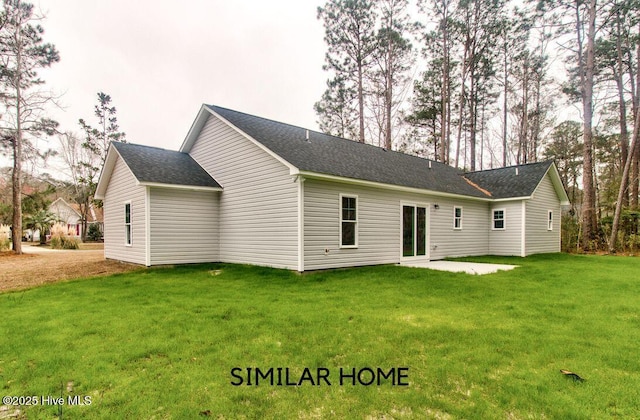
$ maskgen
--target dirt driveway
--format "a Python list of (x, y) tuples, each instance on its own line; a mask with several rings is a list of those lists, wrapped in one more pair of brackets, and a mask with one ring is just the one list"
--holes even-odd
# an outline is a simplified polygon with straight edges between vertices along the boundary
[(101, 245), (90, 247), (94, 249), (66, 250), (53, 250), (47, 247), (36, 246), (23, 242), (23, 255), (15, 255), (10, 252), (0, 252), (0, 292), (23, 289), (47, 283), (81, 277), (104, 276), (111, 274), (136, 270), (142, 268), (137, 265), (122, 263), (105, 259)]

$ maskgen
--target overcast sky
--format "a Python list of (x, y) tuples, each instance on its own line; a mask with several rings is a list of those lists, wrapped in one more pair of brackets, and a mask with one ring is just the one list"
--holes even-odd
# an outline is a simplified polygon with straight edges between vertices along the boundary
[(61, 61), (40, 73), (50, 89), (60, 94), (64, 110), (54, 110), (53, 115), (61, 124), (60, 129), (81, 132), (77, 122), (80, 117), (97, 125), (93, 111), (99, 90), (109, 94), (117, 110), (118, 123), (130, 142), (178, 150), (202, 103), (214, 104), (312, 129), (318, 128), (312, 105), (321, 97), (327, 75), (322, 69), (325, 49), (322, 23), (316, 19), (317, 8), (322, 2), (306, 0), (275, 0), (265, 1), (233, 0), (186, 0), (182, 2), (159, 0), (113, 0), (103, 1), (81, 0), (34, 0), (46, 18), (42, 23), (45, 41), (55, 44), (61, 55)]

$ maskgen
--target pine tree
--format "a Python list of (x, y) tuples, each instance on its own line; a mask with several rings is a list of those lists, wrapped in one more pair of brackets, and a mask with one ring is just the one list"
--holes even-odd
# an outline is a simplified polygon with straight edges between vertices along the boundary
[(325, 55), (325, 62), (324, 69), (331, 72), (335, 75), (328, 83), (328, 87), (322, 99), (315, 107), (320, 119), (320, 126), (335, 126), (336, 109), (343, 111), (349, 108), (348, 104), (342, 101), (354, 91), (356, 104), (355, 108), (358, 124), (358, 141), (365, 143), (365, 81), (371, 66), (371, 57), (375, 48), (375, 14), (372, 0), (328, 0), (327, 5), (318, 8), (318, 19), (322, 19), (325, 29), (325, 35), (324, 39), (327, 44), (328, 50)]
[(2, 97), (6, 110), (1, 136), (11, 144), (13, 163), (12, 179), (13, 197), (12, 238), (14, 253), (22, 254), (21, 240), (22, 236), (22, 211), (21, 207), (22, 191), (22, 165), (25, 155), (25, 149), (31, 147), (31, 138), (44, 133), (51, 135), (58, 124), (43, 116), (45, 104), (53, 100), (52, 96), (36, 88), (45, 82), (38, 77), (37, 71), (59, 61), (59, 53), (52, 44), (44, 43), (42, 36), (44, 29), (37, 22), (40, 18), (33, 13), (33, 5), (19, 0), (5, 0), (3, 9), (0, 15), (0, 70), (3, 92)]
[(86, 151), (78, 163), (83, 167), (81, 172), (83, 175), (77, 180), (84, 186), (79, 190), (83, 192), (75, 199), (81, 208), (83, 240), (86, 240), (87, 231), (87, 220), (90, 209), (94, 202), (93, 198), (97, 186), (98, 178), (101, 169), (104, 165), (108, 150), (111, 142), (126, 142), (125, 133), (120, 131), (117, 121), (115, 106), (111, 106), (111, 96), (100, 91), (97, 95), (98, 103), (95, 107), (95, 115), (98, 119), (97, 127), (90, 126), (85, 120), (80, 119), (79, 123), (85, 134), (85, 139), (81, 146)]

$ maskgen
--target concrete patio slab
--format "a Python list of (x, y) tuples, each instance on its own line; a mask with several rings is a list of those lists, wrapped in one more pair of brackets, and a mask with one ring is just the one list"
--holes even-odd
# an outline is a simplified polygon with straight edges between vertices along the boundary
[(401, 263), (402, 266), (414, 267), (419, 268), (424, 268), (442, 271), (457, 272), (464, 272), (464, 273), (481, 275), (494, 273), (498, 271), (505, 270), (503, 271), (511, 270), (517, 267), (516, 265), (494, 264), (484, 263), (462, 262), (452, 261), (430, 261), (428, 262), (411, 262)]

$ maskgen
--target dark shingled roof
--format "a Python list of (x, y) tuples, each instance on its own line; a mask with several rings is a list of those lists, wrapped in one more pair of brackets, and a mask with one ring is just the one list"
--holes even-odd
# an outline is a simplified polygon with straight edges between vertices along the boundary
[(465, 177), (474, 183), (491, 192), (492, 198), (497, 199), (519, 197), (527, 197), (531, 196), (551, 165), (553, 161), (545, 161), (531, 164), (507, 167), (503, 168), (466, 173)]
[(217, 181), (210, 176), (189, 154), (152, 147), (128, 143), (112, 142), (113, 146), (133, 173), (137, 180), (142, 183), (154, 183), (189, 186), (222, 188)]
[[(464, 179), (461, 172), (450, 166), (437, 162), (356, 142), (255, 116), (212, 105), (206, 105), (213, 111), (250, 136), (299, 170), (361, 180), (481, 198), (490, 198), (487, 194)], [(308, 131), (310, 140), (305, 140)]]

